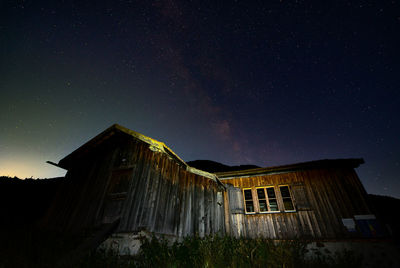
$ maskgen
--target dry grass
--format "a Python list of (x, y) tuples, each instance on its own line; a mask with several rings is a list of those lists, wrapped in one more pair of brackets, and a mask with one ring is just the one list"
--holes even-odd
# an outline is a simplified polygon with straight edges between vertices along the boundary
[[(361, 259), (351, 252), (347, 251), (336, 255), (314, 254), (313, 258), (306, 258), (306, 242), (300, 241), (275, 241), (261, 238), (257, 239), (237, 238), (215, 235), (202, 238), (196, 236), (184, 238), (181, 242), (170, 243), (166, 240), (153, 237), (152, 239), (143, 238), (141, 250), (137, 256), (119, 256), (115, 252), (95, 251), (87, 254), (73, 266), (78, 267), (210, 267), (361, 267)], [(68, 236), (58, 233), (45, 232), (34, 228), (26, 227), (10, 233), (3, 230), (1, 234), (2, 240), (0, 251), (0, 268), (7, 267), (56, 267), (64, 256), (78, 245), (81, 238)]]

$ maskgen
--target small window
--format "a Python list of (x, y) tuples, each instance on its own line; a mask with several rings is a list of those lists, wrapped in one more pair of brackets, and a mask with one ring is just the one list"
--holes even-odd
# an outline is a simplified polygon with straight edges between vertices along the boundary
[(112, 174), (111, 180), (109, 185), (108, 194), (125, 193), (127, 192), (129, 187), (132, 175), (132, 170), (130, 169), (126, 169), (122, 170), (114, 170)]
[(265, 193), (265, 189), (263, 188), (257, 188), (257, 195), (259, 203), (259, 206), (260, 212), (267, 212), (268, 210), (267, 202)]
[(270, 209), (270, 211), (279, 211), (278, 206), (278, 205), (274, 189), (274, 187), (268, 187), (267, 189), (266, 187), (268, 198)]
[(290, 193), (289, 186), (279, 186), (280, 190), (285, 211), (294, 211), (294, 208), (291, 195)]
[(243, 190), (246, 213), (255, 213), (254, 207), (253, 196), (252, 198), (252, 193), (251, 189), (245, 189)]

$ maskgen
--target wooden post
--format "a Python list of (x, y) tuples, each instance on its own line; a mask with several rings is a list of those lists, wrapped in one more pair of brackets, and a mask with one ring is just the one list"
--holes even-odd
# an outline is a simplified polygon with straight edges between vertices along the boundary
[(228, 194), (228, 190), (226, 190), (223, 192), (224, 202), (224, 210), (225, 218), (224, 216), (225, 224), (225, 234), (230, 235), (231, 235), (230, 222), (230, 216), (229, 205)]

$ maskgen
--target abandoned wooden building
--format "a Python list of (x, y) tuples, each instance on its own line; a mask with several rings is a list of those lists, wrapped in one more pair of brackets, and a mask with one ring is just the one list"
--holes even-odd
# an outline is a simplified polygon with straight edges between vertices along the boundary
[(248, 237), (265, 237), (276, 239), (306, 238), (311, 239), (341, 239), (377, 235), (375, 221), (366, 201), (366, 193), (354, 169), (364, 162), (362, 159), (348, 159), (322, 160), (276, 167), (260, 168), (232, 172), (210, 173), (189, 166), (163, 143), (115, 124), (61, 160), (55, 165), (67, 170), (66, 179), (44, 221), (46, 225), (62, 231), (75, 232), (114, 223), (112, 233), (126, 238), (143, 230), (177, 238), (197, 234), (201, 236), (216, 233)]

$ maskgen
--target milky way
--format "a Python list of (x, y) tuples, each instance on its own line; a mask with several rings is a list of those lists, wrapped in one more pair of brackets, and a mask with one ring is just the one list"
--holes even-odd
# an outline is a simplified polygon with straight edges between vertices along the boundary
[(379, 1), (375, 3), (335, 1), (329, 5), (324, 1), (244, 1), (192, 2), (172, 1), (131, 1), (12, 1), (1, 4), (0, 37), (0, 175), (27, 177), (50, 177), (64, 175), (64, 171), (45, 164), (46, 160), (57, 161), (112, 124), (117, 123), (166, 143), (184, 160), (209, 159), (230, 165), (247, 164), (270, 166), (331, 158), (364, 158), (366, 162), (357, 171), (368, 192), (400, 197), (400, 156), (400, 99), (399, 58), (400, 8), (398, 2)]

